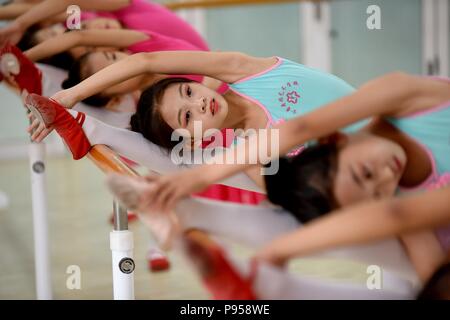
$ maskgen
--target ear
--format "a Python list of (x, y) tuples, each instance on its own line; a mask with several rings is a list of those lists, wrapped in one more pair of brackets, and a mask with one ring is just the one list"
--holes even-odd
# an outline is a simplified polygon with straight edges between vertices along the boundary
[(348, 136), (345, 133), (341, 132), (337, 131), (339, 132), (335, 132), (325, 137), (322, 137), (318, 140), (320, 144), (335, 144), (338, 146), (342, 146), (346, 144), (348, 140)]

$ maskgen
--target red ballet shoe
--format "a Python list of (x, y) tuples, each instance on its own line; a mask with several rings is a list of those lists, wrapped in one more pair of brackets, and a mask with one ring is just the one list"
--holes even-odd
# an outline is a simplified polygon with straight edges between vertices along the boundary
[(31, 60), (30, 60), (15, 46), (8, 44), (0, 49), (0, 69), (1, 77), (11, 76), (14, 81), (22, 91), (26, 90), (27, 93), (33, 93), (41, 95), (42, 93), (42, 73)]
[(153, 272), (165, 271), (170, 269), (170, 263), (167, 257), (160, 251), (156, 249), (150, 249), (147, 254), (147, 258), (148, 266), (149, 270)]
[(25, 103), (27, 107), (33, 114), (37, 118), (48, 128), (53, 127), (58, 133), (70, 150), (73, 156), (73, 160), (77, 160), (83, 158), (89, 151), (91, 149), (91, 145), (82, 128), (85, 118), (85, 114), (81, 112), (78, 112), (78, 116), (75, 118), (62, 106), (54, 100), (35, 94), (31, 94), (26, 97)]
[(228, 260), (224, 251), (218, 246), (214, 244), (210, 244), (198, 237), (185, 236), (188, 253), (194, 263), (198, 267), (201, 276), (206, 287), (212, 295), (215, 300), (256, 300), (257, 298), (252, 288), (253, 279), (252, 272), (250, 277), (247, 279), (242, 276)]

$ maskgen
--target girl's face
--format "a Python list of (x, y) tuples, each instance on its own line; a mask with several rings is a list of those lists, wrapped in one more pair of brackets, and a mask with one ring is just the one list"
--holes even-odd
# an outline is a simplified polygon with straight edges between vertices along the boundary
[(338, 206), (345, 206), (353, 204), (360, 201), (384, 198), (394, 195), (407, 162), (406, 154), (401, 146), (390, 140), (370, 134), (362, 132), (344, 136), (338, 144), (337, 169), (334, 181), (333, 190), (334, 196)]
[(81, 27), (82, 25), (82, 29), (122, 29), (122, 26), (118, 20), (110, 18), (95, 18), (87, 20), (86, 20), (82, 22)]
[(93, 74), (103, 69), (112, 64), (129, 56), (127, 53), (119, 51), (107, 51), (97, 50), (99, 51), (94, 51), (90, 53), (87, 59), (86, 66), (90, 73)]
[[(84, 72), (83, 76), (86, 78), (105, 68), (110, 65), (129, 56), (127, 53), (119, 51), (95, 51), (90, 53), (86, 61), (84, 68)], [(113, 96), (130, 93), (135, 90), (139, 85), (141, 79), (133, 78), (116, 85), (104, 91), (105, 96)]]
[(202, 132), (202, 137), (206, 130), (211, 129), (221, 129), (228, 113), (228, 104), (222, 95), (197, 82), (188, 82), (186, 83), (177, 83), (169, 86), (163, 94), (159, 106), (162, 118), (166, 121), (169, 126), (175, 130), (180, 128), (189, 131), (191, 137), (194, 137), (194, 122), (198, 121), (201, 122)]

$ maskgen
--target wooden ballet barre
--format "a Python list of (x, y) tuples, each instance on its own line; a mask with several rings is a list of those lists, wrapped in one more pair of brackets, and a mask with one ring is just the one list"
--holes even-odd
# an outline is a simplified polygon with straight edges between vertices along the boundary
[(224, 7), (229, 6), (252, 5), (277, 4), (281, 3), (298, 2), (315, 2), (315, 3), (327, 1), (329, 0), (177, 0), (175, 1), (170, 1), (163, 4), (167, 7), (172, 10), (188, 9), (197, 8), (205, 8)]
[(110, 173), (114, 172), (130, 176), (139, 176), (139, 174), (121, 160), (119, 155), (113, 151), (108, 147), (104, 145), (96, 145), (91, 148), (88, 154), (88, 158), (92, 160), (102, 171), (106, 173)]

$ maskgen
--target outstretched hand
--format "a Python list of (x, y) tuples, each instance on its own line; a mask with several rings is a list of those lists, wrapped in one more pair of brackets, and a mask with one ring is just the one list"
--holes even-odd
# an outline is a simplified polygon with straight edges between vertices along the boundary
[(278, 267), (285, 267), (287, 263), (288, 258), (284, 256), (283, 252), (283, 248), (282, 244), (278, 244), (276, 240), (267, 245), (257, 252), (254, 258), (256, 261), (260, 261), (265, 262)]
[(38, 119), (31, 113), (30, 114), (29, 112), (28, 117), (30, 120), (30, 124), (27, 129), (27, 133), (31, 134), (31, 140), (35, 142), (40, 142), (44, 139), (50, 134), (53, 129), (53, 127), (46, 127), (45, 124)]
[(162, 176), (147, 176), (145, 179), (153, 185), (153, 191), (151, 197), (152, 208), (153, 207), (164, 212), (168, 212), (174, 208), (178, 202), (180, 200), (188, 196), (193, 193), (203, 191), (210, 183), (208, 177), (209, 176), (199, 168), (185, 170), (179, 173)]
[[(38, 119), (31, 113), (29, 113), (28, 117), (30, 120), (30, 124), (26, 131), (31, 135), (31, 140), (35, 142), (40, 142), (48, 136), (52, 132), (53, 128), (52, 126), (46, 127), (44, 123)], [(66, 108), (70, 108), (74, 105), (73, 101), (70, 97), (66, 90), (62, 90), (53, 95), (51, 99), (57, 102)]]

